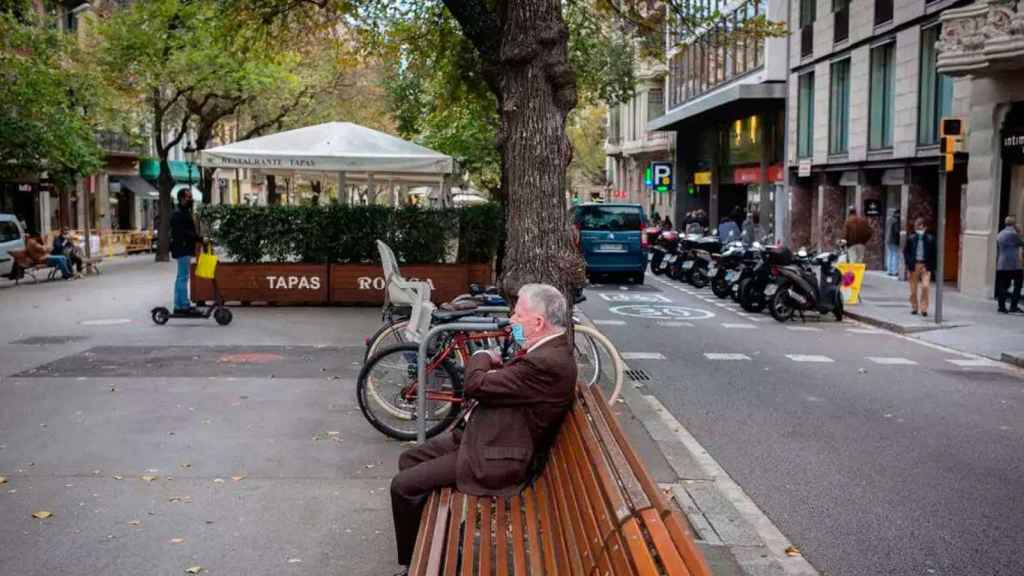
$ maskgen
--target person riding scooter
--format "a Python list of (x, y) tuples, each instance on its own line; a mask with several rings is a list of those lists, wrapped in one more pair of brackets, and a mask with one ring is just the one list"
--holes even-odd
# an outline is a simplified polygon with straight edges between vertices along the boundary
[(172, 215), (170, 222), (170, 246), (171, 254), (177, 263), (177, 272), (174, 290), (174, 314), (186, 314), (194, 311), (188, 294), (189, 274), (191, 260), (201, 239), (197, 233), (192, 214), (193, 201), (191, 191), (184, 187), (177, 194), (178, 206)]

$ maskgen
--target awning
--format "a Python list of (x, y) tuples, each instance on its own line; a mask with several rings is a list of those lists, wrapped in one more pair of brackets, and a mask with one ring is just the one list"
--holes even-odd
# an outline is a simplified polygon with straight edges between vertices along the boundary
[(146, 198), (159, 198), (159, 191), (151, 184), (141, 177), (132, 175), (134, 176), (121, 176), (117, 177), (117, 181), (122, 185), (141, 197)]
[[(170, 160), (169, 163), (172, 178), (175, 182), (198, 184), (201, 179), (199, 167), (195, 164), (190, 164), (185, 161)], [(159, 160), (153, 159), (145, 159), (140, 162), (140, 175), (143, 179), (154, 182), (158, 181), (160, 172), (160, 165)]]
[(329, 122), (229, 144), (202, 151), (200, 164), (209, 168), (254, 168), (269, 172), (279, 171), (322, 172), (356, 172), (402, 174), (429, 174), (441, 176), (453, 172), (453, 161), (451, 157), (397, 137), (355, 124), (344, 122)]
[(779, 100), (784, 100), (786, 96), (786, 84), (779, 82), (769, 82), (754, 84), (735, 84), (698, 98), (663, 115), (647, 123), (647, 130), (652, 131), (666, 129), (679, 122), (692, 119), (700, 115), (724, 106), (744, 104), (754, 101)]

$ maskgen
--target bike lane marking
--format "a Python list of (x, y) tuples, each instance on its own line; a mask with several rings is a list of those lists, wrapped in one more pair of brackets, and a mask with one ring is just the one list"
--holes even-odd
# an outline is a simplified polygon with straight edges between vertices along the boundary
[(665, 360), (666, 358), (663, 354), (654, 352), (624, 352), (620, 354), (623, 360)]

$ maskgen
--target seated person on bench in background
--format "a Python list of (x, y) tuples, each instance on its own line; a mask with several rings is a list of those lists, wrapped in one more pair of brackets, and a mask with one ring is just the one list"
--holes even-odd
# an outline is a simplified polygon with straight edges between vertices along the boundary
[(399, 563), (408, 567), (413, 553), (423, 506), (432, 491), (453, 486), (463, 493), (479, 496), (506, 496), (516, 494), (530, 478), (535, 456), (543, 460), (565, 415), (573, 404), (577, 373), (574, 356), (566, 336), (567, 302), (556, 288), (542, 283), (522, 286), (511, 321), (513, 337), (526, 352), (502, 365), (500, 352), (492, 350), (479, 350), (466, 363), (464, 389), (467, 406), (464, 431), (456, 428), (404, 452), (399, 459), (399, 472), (392, 480), (391, 495)]
[(43, 264), (57, 268), (61, 273), (64, 279), (69, 279), (74, 277), (67, 259), (64, 255), (54, 255), (49, 253), (46, 249), (43, 243), (42, 238), (37, 236), (29, 236), (26, 241), (26, 251), (29, 258), (36, 264)]
[(51, 254), (55, 256), (65, 256), (68, 260), (70, 269), (76, 268), (78, 274), (82, 274), (84, 262), (81, 251), (76, 245), (73, 237), (69, 235), (66, 228), (61, 227), (59, 233), (54, 239)]

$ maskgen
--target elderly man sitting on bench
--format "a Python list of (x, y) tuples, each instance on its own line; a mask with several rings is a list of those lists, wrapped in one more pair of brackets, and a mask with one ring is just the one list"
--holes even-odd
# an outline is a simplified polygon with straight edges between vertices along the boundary
[(572, 405), (577, 374), (575, 360), (566, 335), (567, 305), (562, 293), (550, 285), (530, 284), (522, 287), (511, 320), (513, 337), (524, 352), (503, 365), (500, 353), (494, 350), (480, 350), (466, 362), (464, 392), (468, 405), (463, 419), (464, 429), (453, 429), (403, 453), (399, 460), (399, 472), (392, 480), (391, 495), (399, 563), (408, 566), (411, 561), (423, 506), (432, 491), (453, 485), (463, 493), (479, 496), (505, 496), (518, 493), (536, 466), (535, 458), (547, 452), (564, 417)]

